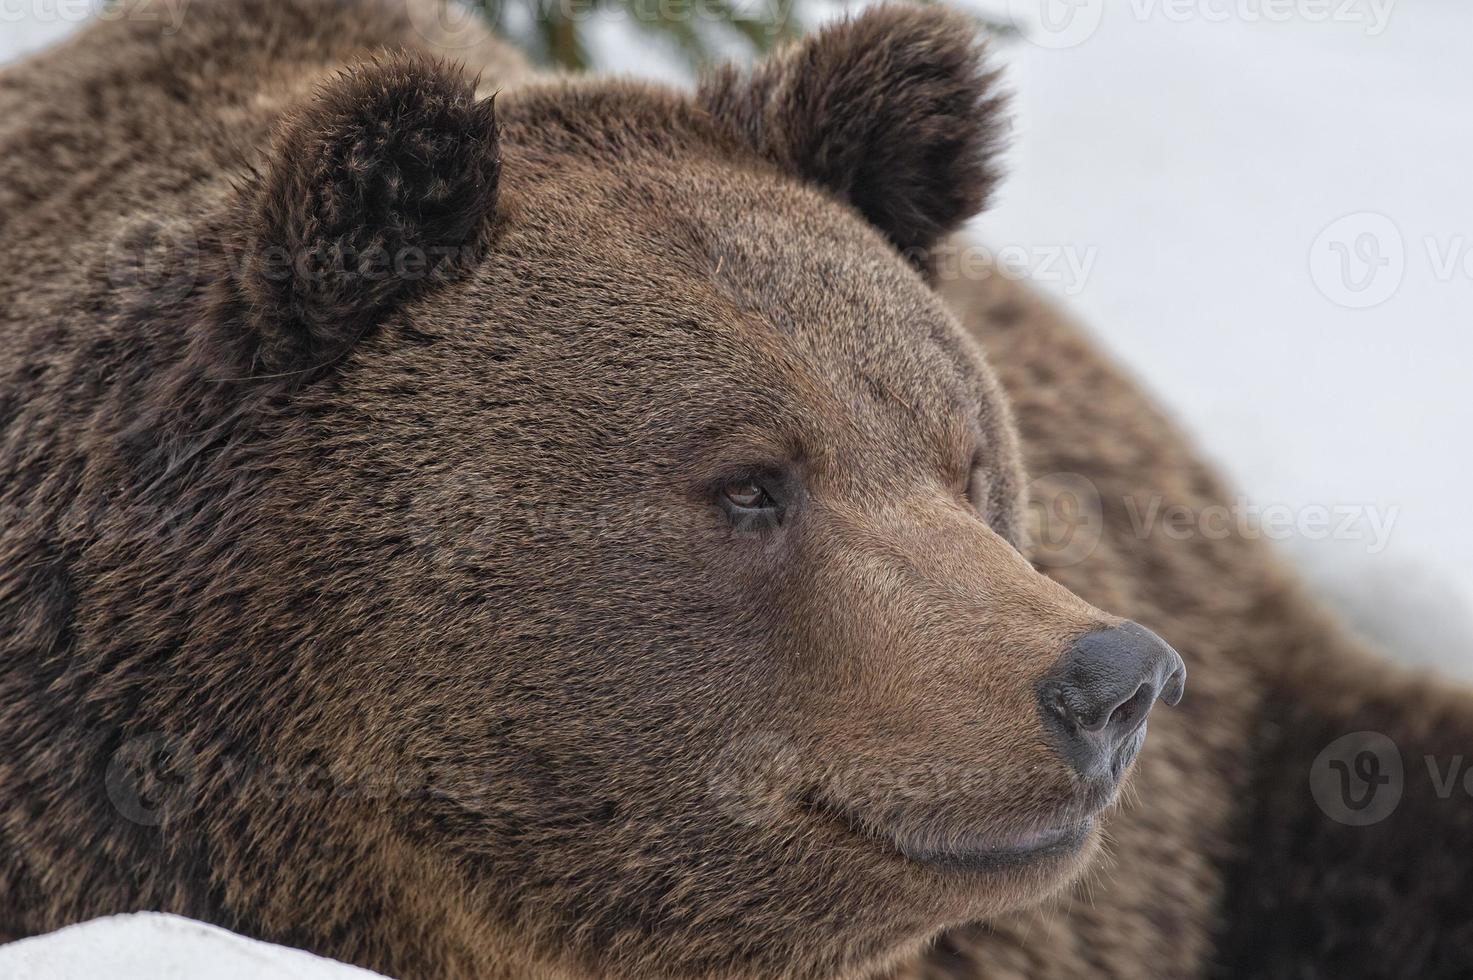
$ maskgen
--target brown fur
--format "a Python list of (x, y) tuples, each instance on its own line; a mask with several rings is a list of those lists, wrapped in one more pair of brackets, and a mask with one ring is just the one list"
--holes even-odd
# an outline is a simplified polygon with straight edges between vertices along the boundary
[[(1423, 915), (1459, 935), (1468, 892), (1452, 875), (1387, 879), (1387, 866), (1473, 840), (1456, 803), (1415, 796), (1378, 828), (1341, 828), (1320, 816), (1302, 788), (1308, 761), (1332, 733), (1379, 727), (1411, 751), (1450, 752), (1473, 727), (1473, 705), (1363, 658), (1251, 541), (1137, 535), (1124, 502), (1151, 498), (1202, 508), (1223, 493), (1171, 427), (1079, 335), (1030, 295), (1000, 281), (941, 285), (965, 330), (913, 269), (988, 195), (999, 110), (965, 22), (944, 13), (885, 8), (809, 41), (749, 75), (718, 73), (695, 97), (629, 82), (536, 80), (488, 38), (426, 38), (417, 12), (368, 0), (199, 0), (176, 38), (137, 17), (93, 28), (61, 49), (0, 73), (0, 371), (0, 650), (0, 940), (130, 908), (169, 910), (407, 977), (767, 977), (1344, 975)], [(892, 843), (1017, 833), (1094, 810), (1110, 794), (1071, 775), (1040, 724), (1033, 687), (1074, 639), (1126, 615), (1170, 638), (1191, 665), (1188, 700), (1158, 714), (1128, 795), (1082, 848), (1019, 865), (961, 871), (908, 861)], [(1024, 471), (1042, 500), (1070, 472), (1097, 486), (1105, 509), (1099, 544), (1072, 564), (1025, 560)], [(1357, 859), (1336, 880), (1393, 884), (1392, 922), (1368, 931), (1309, 886), (1342, 851)], [(776, 527), (735, 526), (713, 501), (722, 480), (759, 475), (790, 490), (791, 515)], [(1470, 947), (1433, 941), (1416, 951), (1423, 975), (1459, 975)], [(431, 260), (384, 275), (380, 256)], [(1316, 957), (1292, 941), (1307, 929), (1321, 940)], [(332, 261), (273, 264), (272, 252)]]

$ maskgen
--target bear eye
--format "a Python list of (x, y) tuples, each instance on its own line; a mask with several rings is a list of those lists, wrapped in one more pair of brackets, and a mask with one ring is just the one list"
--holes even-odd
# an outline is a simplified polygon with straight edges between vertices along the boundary
[(801, 495), (791, 474), (775, 468), (762, 467), (721, 478), (711, 486), (712, 497), (733, 528), (740, 532), (751, 533), (769, 531), (785, 523)]
[(740, 511), (754, 511), (771, 509), (776, 506), (772, 497), (761, 484), (751, 479), (737, 479), (725, 483), (720, 489), (721, 498), (725, 504)]

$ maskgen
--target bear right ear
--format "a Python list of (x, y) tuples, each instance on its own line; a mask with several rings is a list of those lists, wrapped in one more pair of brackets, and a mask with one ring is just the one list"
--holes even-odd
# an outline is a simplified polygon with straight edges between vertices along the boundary
[(236, 282), (253, 329), (252, 355), (257, 367), (271, 373), (309, 370), (339, 358), (387, 312), (430, 285), (471, 267), (485, 255), (500, 173), (493, 100), (477, 101), (471, 81), (446, 65), (421, 57), (394, 55), (351, 69), (334, 78), (281, 128), (264, 165), (240, 192), (235, 222)]
[(847, 201), (919, 265), (926, 266), (925, 251), (984, 206), (998, 177), (994, 155), (1005, 129), (1002, 98), (994, 92), (996, 76), (985, 67), (973, 20), (941, 7), (879, 6), (821, 31), (778, 53), (747, 74), (728, 67), (704, 80), (697, 97), (717, 125), (775, 163)]

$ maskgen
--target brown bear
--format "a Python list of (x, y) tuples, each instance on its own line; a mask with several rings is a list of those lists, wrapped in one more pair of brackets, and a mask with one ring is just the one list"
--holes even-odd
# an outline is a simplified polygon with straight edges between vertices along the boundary
[(407, 978), (1464, 977), (1473, 973), (1473, 807), (1442, 778), (1473, 745), (1473, 699), (1372, 660), (1327, 619), (1247, 534), (1158, 534), (1131, 519), (1148, 502), (1203, 513), (1226, 494), (1172, 427), (1081, 335), (1024, 289), (995, 277), (948, 279), (946, 237), (987, 201), (1005, 114), (967, 19), (932, 8), (877, 7), (742, 71), (717, 71), (693, 93), (624, 81), (537, 77), (495, 40), (425, 4), (380, 0), (197, 0), (175, 32), (142, 0), (50, 52), (0, 73), (0, 812), (0, 942), (117, 911), (163, 909)]

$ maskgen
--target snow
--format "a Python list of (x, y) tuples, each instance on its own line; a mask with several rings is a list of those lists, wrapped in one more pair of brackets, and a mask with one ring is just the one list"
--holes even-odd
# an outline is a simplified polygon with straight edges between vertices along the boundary
[(84, 9), (69, 10), (39, 1), (34, 3), (0, 0), (0, 65), (24, 55), (38, 50), (64, 38), (80, 25), (89, 11)]
[(176, 916), (154, 913), (140, 913), (103, 918), (0, 947), (0, 976), (14, 980), (130, 980), (372, 980), (380, 975), (295, 950), (247, 939), (218, 928)]

